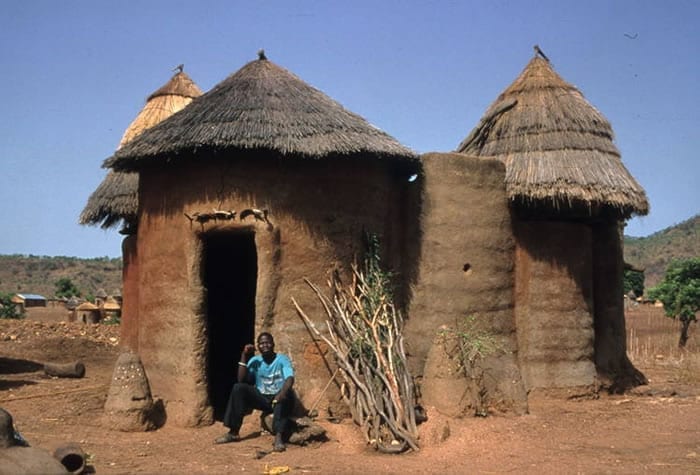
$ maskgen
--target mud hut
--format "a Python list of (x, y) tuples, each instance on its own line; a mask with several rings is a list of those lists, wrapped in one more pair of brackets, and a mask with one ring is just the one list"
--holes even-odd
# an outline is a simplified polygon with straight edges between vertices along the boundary
[[(126, 235), (122, 243), (123, 274), (122, 283), (123, 306), (121, 312), (126, 318), (122, 327), (122, 341), (127, 346), (133, 346), (135, 336), (132, 332), (137, 320), (138, 280), (138, 269), (136, 249), (136, 241), (138, 202), (137, 194), (139, 183), (138, 173), (130, 172), (116, 172), (110, 169), (105, 178), (91, 195), (79, 219), (81, 225), (99, 225), (106, 230), (121, 224), (121, 233)], [(180, 70), (173, 75), (169, 81), (149, 96), (144, 107), (125, 131), (118, 146), (120, 148), (142, 132), (182, 109), (203, 93), (187, 74)]]
[(610, 124), (584, 97), (578, 89), (560, 77), (546, 58), (536, 54), (517, 78), (490, 106), (478, 124), (456, 150), (469, 155), (498, 159), (505, 164), (505, 184), (512, 215), (512, 226), (515, 239), (515, 319), (517, 331), (518, 360), (527, 389), (590, 386), (600, 381), (617, 387), (638, 384), (644, 378), (629, 362), (626, 353), (622, 282), (623, 264), (620, 225), (631, 216), (647, 214), (649, 207), (644, 191), (623, 165)]
[(103, 320), (117, 320), (120, 318), (121, 310), (121, 306), (114, 297), (109, 296), (99, 305), (98, 305), (101, 311), (101, 316)]
[[(382, 237), (387, 264), (403, 271), (402, 235), (407, 219), (400, 204), (410, 176), (418, 165), (417, 156), (399, 142), (261, 54), (258, 59), (245, 65), (179, 113), (154, 126), (120, 148), (104, 164), (119, 172), (139, 172), (138, 252), (140, 289), (136, 348), (149, 375), (154, 392), (167, 401), (168, 421), (185, 427), (207, 424), (222, 414), (242, 347), (264, 328), (274, 333), (278, 350), (291, 355), (299, 375), (297, 388), (302, 400), (313, 400), (331, 376), (322, 352), (310, 336), (291, 303), (292, 296), (311, 315), (324, 316), (319, 300), (303, 282), (306, 277), (322, 285), (328, 272), (336, 268), (347, 271), (362, 248), (363, 232), (373, 232)], [(242, 220), (244, 210), (257, 210)]]
[(75, 308), (73, 312), (73, 316), (72, 321), (75, 321), (85, 323), (98, 323), (101, 318), (101, 312), (99, 307), (94, 304), (90, 302), (83, 302)]

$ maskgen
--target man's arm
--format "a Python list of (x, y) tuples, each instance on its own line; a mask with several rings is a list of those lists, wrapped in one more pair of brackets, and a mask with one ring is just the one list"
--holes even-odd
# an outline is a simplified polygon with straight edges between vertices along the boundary
[(294, 376), (289, 376), (291, 377), (286, 378), (281, 389), (274, 398), (278, 402), (284, 401), (287, 396), (288, 391), (291, 389), (294, 383)]
[(255, 347), (251, 344), (244, 345), (245, 346), (238, 364), (237, 381), (240, 383), (246, 382), (247, 374), (247, 363), (250, 358), (254, 355), (255, 351)]

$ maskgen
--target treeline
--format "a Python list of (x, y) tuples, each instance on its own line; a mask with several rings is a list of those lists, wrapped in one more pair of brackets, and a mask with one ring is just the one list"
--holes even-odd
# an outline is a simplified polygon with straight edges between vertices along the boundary
[(69, 279), (83, 295), (95, 295), (98, 290), (102, 289), (110, 295), (121, 294), (122, 278), (122, 258), (101, 257), (97, 258), (84, 258), (60, 256), (52, 257), (48, 256), (22, 255), (14, 255), (0, 255), (0, 293), (12, 294), (19, 293), (26, 293), (39, 294), (49, 298), (55, 296), (58, 281)]

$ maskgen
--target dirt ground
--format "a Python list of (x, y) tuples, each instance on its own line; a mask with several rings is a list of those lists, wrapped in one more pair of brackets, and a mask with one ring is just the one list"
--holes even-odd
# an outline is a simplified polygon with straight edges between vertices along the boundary
[[(260, 434), (256, 416), (247, 418), (242, 430), (243, 442), (214, 446), (213, 439), (225, 432), (221, 422), (201, 429), (183, 429), (170, 426), (148, 433), (121, 433), (102, 426), (99, 422), (118, 350), (118, 326), (65, 323), (53, 312), (42, 312), (20, 321), (0, 320), (0, 406), (12, 413), (17, 428), (32, 446), (51, 451), (70, 440), (78, 443), (88, 455), (89, 470), (99, 474), (262, 473), (271, 467), (287, 466), (291, 473), (392, 473), (396, 474), (447, 473), (700, 473), (700, 385), (695, 366), (679, 365), (683, 357), (660, 353), (659, 348), (643, 346), (657, 337), (643, 328), (645, 319), (630, 312), (627, 326), (635, 328), (636, 365), (650, 380), (650, 384), (623, 395), (602, 395), (598, 398), (559, 398), (531, 395), (528, 416), (496, 416), (447, 420), (428, 408), (429, 421), (421, 426), (421, 451), (397, 455), (383, 455), (368, 449), (356, 427), (349, 421), (334, 424), (320, 417), (318, 421), (328, 430), (329, 441), (311, 447), (289, 446), (286, 452), (257, 456), (271, 447), (272, 436)], [(84, 362), (88, 371), (83, 379), (50, 378), (43, 374), (43, 362), (69, 362), (78, 359)]]

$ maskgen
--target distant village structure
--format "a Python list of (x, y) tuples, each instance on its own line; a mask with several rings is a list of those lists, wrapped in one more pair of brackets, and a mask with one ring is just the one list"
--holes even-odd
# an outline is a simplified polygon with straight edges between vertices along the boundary
[[(130, 136), (104, 164), (111, 169), (105, 180), (128, 176), (132, 186), (101, 187), (91, 197), (81, 219), (84, 224), (125, 225), (122, 345), (140, 355), (154, 394), (166, 400), (167, 422), (186, 427), (208, 424), (222, 415), (241, 348), (263, 330), (274, 333), (278, 349), (291, 356), (298, 374), (296, 386), (303, 404), (317, 399), (332, 373), (333, 363), (309, 333), (291, 303), (292, 296), (320, 328), (326, 315), (304, 278), (322, 286), (331, 271), (345, 275), (362, 252), (366, 232), (380, 236), (383, 264), (395, 273), (398, 303), (406, 317), (405, 335), (411, 373), (421, 380), (422, 403), (449, 415), (464, 415), (471, 409), (459, 401), (467, 383), (445, 370), (445, 352), (439, 337), (440, 328), (456, 328), (469, 316), (498, 340), (498, 351), (484, 359), (484, 388), (489, 408), (520, 413), (527, 411), (527, 392), (533, 389), (572, 388), (585, 392), (597, 384), (625, 388), (644, 380), (626, 357), (622, 288), (621, 224), (632, 215), (648, 213), (645, 193), (623, 166), (608, 121), (570, 84), (561, 79), (545, 58), (535, 57), (516, 80), (503, 92), (455, 152), (418, 155), (262, 54), (198, 98), (189, 87), (177, 90), (192, 103)], [(109, 207), (128, 192), (130, 207)], [(339, 393), (325, 395), (329, 407)]]
[(101, 318), (100, 312), (100, 308), (96, 305), (90, 302), (83, 302), (74, 309), (71, 320), (84, 323), (98, 323)]
[(44, 297), (38, 294), (18, 293), (11, 297), (11, 301), (17, 308), (20, 313), (24, 312), (27, 308), (36, 307), (47, 307), (48, 300)]
[(37, 294), (18, 293), (13, 295), (10, 300), (20, 314), (31, 312), (33, 316), (44, 315), (54, 309), (65, 310), (67, 319), (71, 322), (96, 323), (103, 321), (118, 321), (121, 317), (121, 295), (110, 296), (102, 289), (97, 290), (94, 303), (80, 297), (73, 296), (69, 299), (62, 297), (47, 298)]

